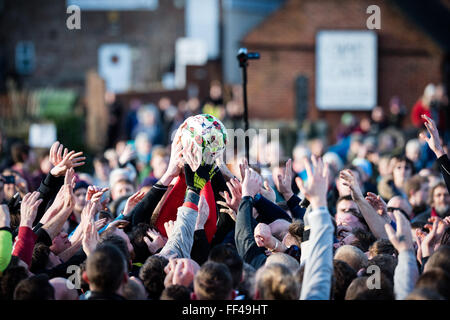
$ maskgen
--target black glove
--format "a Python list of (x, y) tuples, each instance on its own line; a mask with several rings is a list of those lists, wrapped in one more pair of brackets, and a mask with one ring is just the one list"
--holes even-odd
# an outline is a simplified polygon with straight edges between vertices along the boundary
[(202, 165), (194, 172), (193, 172), (188, 164), (185, 164), (184, 169), (185, 167), (185, 174), (186, 184), (189, 190), (190, 189), (199, 194), (200, 192), (206, 184), (210, 179), (210, 172), (212, 169), (212, 165), (205, 165), (207, 164)]

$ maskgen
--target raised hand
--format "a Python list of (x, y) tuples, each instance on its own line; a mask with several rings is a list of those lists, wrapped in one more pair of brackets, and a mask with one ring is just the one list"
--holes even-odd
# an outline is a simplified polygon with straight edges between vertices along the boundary
[(58, 192), (52, 204), (46, 211), (42, 218), (41, 217), (40, 223), (45, 224), (49, 221), (56, 215), (63, 210), (72, 210), (75, 203), (73, 192), (73, 188), (75, 184), (74, 170), (72, 169), (67, 170), (65, 176), (64, 183)]
[(365, 198), (369, 203), (376, 211), (380, 216), (384, 216), (387, 215), (387, 205), (386, 203), (380, 196), (370, 192), (368, 192)]
[(425, 121), (424, 124), (427, 129), (429, 134), (430, 134), (430, 137), (427, 137), (427, 135), (423, 133), (420, 133), (420, 138), (424, 139), (427, 143), (430, 148), (435, 154), (437, 158), (439, 158), (443, 155), (445, 154), (445, 153), (440, 141), (439, 134), (438, 130), (435, 123), (432, 119), (425, 115), (421, 115), (422, 119), (426, 120)]
[(199, 230), (204, 229), (204, 226), (209, 216), (209, 206), (204, 196), (202, 194), (201, 196), (198, 205), (198, 214), (196, 220), (195, 230)]
[(167, 265), (164, 270), (167, 274), (164, 282), (165, 287), (173, 285), (180, 285), (188, 287), (193, 283), (194, 278), (200, 267), (194, 260), (185, 258), (179, 258), (177, 259), (170, 259)]
[(187, 163), (184, 166), (186, 184), (189, 189), (197, 193), (199, 193), (210, 179), (210, 173), (212, 168), (212, 164), (201, 164), (201, 156), (194, 154), (192, 150), (193, 146), (193, 141), (188, 148), (183, 150), (183, 157)]
[[(104, 193), (110, 189), (108, 188), (99, 188), (101, 187), (91, 185), (91, 186), (88, 187), (86, 194), (86, 201), (92, 200), (92, 201), (96, 201), (93, 197), (100, 199), (103, 194)], [(97, 194), (100, 193), (102, 194)]]
[(254, 231), (254, 235), (255, 241), (258, 247), (265, 247), (271, 249), (275, 247), (275, 243), (274, 243), (270, 227), (266, 224), (262, 223), (260, 223), (255, 227)]
[(115, 220), (108, 225), (107, 230), (110, 229), (122, 229), (126, 227), (129, 223), (129, 221), (125, 220), (118, 219), (120, 220)]
[(428, 229), (429, 233), (422, 239), (422, 243), (421, 248), (423, 257), (427, 257), (431, 256), (434, 252), (440, 245), (440, 240), (445, 231), (446, 225), (440, 217), (432, 217), (427, 220), (432, 223), (432, 225), (428, 224), (423, 227)]
[(64, 184), (62, 188), (64, 189), (64, 198), (63, 209), (72, 211), (73, 208), (75, 204), (75, 197), (73, 192), (73, 188), (74, 188), (76, 183), (75, 181), (74, 170), (75, 169), (71, 168), (67, 170), (66, 169)]
[(101, 230), (106, 224), (107, 220), (107, 218), (104, 218), (100, 219), (96, 221), (95, 222), (95, 227), (97, 230)]
[(242, 197), (249, 196), (253, 198), (260, 190), (262, 185), (262, 180), (260, 175), (252, 169), (247, 168), (245, 171), (245, 177), (242, 184)]
[(68, 169), (78, 167), (84, 165), (85, 163), (84, 161), (86, 158), (82, 156), (84, 152), (78, 152), (72, 151), (68, 152), (68, 149), (61, 144), (57, 141), (52, 145), (50, 150), (49, 157), (50, 163), (54, 166), (50, 172), (53, 176), (57, 177), (65, 175), (65, 174)]
[(106, 205), (109, 200), (110, 199), (106, 199), (102, 202), (99, 200), (102, 198), (103, 194), (109, 190), (109, 188), (101, 188), (97, 186), (89, 186), (86, 195), (86, 201), (91, 201), (95, 203), (96, 207), (95, 206), (96, 212), (97, 212), (103, 209)]
[(241, 181), (243, 181), (245, 177), (245, 173), (248, 168), (249, 168), (247, 159), (245, 158), (244, 158), (239, 162), (239, 166), (241, 177)]
[(136, 158), (136, 152), (130, 144), (126, 145), (119, 158), (119, 160), (118, 160), (121, 165), (125, 165), (126, 164), (132, 160)]
[(86, 256), (89, 256), (96, 248), (99, 241), (99, 236), (97, 230), (93, 221), (89, 221), (89, 222), (85, 224), (83, 232), (83, 238), (82, 243), (83, 251), (85, 252)]
[(265, 179), (263, 185), (260, 190), (261, 191), (259, 191), (261, 195), (270, 201), (275, 203), (276, 201), (276, 196), (275, 192), (270, 186), (268, 181), (266, 180)]
[(162, 236), (158, 231), (149, 228), (147, 232), (147, 235), (143, 238), (148, 247), (149, 251), (153, 254), (154, 254), (166, 244), (167, 240), (167, 239)]
[(308, 177), (308, 185), (309, 186), (305, 187), (302, 180), (298, 176), (295, 180), (299, 188), (302, 193), (308, 200), (311, 204), (314, 209), (323, 206), (327, 206), (326, 196), (327, 192), (327, 182), (329, 179), (329, 172), (327, 163), (324, 165), (321, 158), (317, 158), (314, 156), (311, 157), (312, 162), (312, 166), (308, 159), (305, 158), (304, 162)]
[(394, 214), (396, 225), (396, 231), (394, 231), (393, 227), (388, 223), (385, 224), (385, 230), (388, 236), (390, 242), (391, 242), (398, 252), (409, 250), (414, 250), (414, 243), (412, 237), (411, 227), (410, 223), (404, 215), (396, 210)]
[(130, 196), (127, 201), (125, 205), (125, 207), (123, 211), (123, 215), (126, 216), (130, 213), (141, 200), (145, 197), (146, 193), (143, 191), (137, 191), (137, 192)]
[(235, 222), (236, 220), (237, 216), (235, 211), (226, 204), (225, 202), (221, 201), (217, 201), (217, 205), (218, 204), (224, 207), (220, 209), (220, 212), (228, 214)]
[[(231, 209), (235, 212), (237, 212), (240, 202), (242, 198), (242, 186), (240, 182), (235, 178), (231, 179), (229, 180), (231, 181), (226, 182), (227, 186), (230, 191), (230, 193), (227, 191), (222, 192), (218, 193), (225, 199), (225, 202), (221, 201), (217, 201), (218, 204)], [(231, 192), (231, 196), (230, 198), (230, 194)]]
[(166, 232), (167, 237), (170, 239), (173, 233), (174, 225), (174, 221), (172, 220), (170, 220), (164, 223), (164, 227)]
[(191, 171), (195, 172), (200, 166), (202, 161), (201, 154), (197, 151), (193, 140), (188, 146), (188, 147), (183, 149), (182, 152), (182, 157), (184, 161), (185, 167), (185, 169), (187, 164), (190, 167)]
[(161, 178), (160, 183), (164, 185), (168, 185), (174, 178), (178, 177), (184, 164), (182, 154), (183, 156), (183, 147), (182, 149), (180, 130), (177, 130), (171, 146), (171, 151), (170, 158), (167, 170)]
[(20, 212), (20, 227), (27, 227), (32, 228), (32, 225), (36, 217), (37, 211), (40, 204), (42, 203), (43, 199), (38, 200), (40, 193), (36, 191), (36, 192), (26, 194), (21, 203)]
[(283, 197), (286, 201), (290, 199), (293, 195), (292, 186), (293, 171), (292, 170), (292, 160), (290, 159), (286, 162), (286, 166), (282, 173), (283, 174), (278, 174), (277, 179), (274, 181), (277, 189), (282, 195)]
[(339, 177), (341, 180), (343, 185), (349, 187), (351, 191), (352, 198), (356, 201), (356, 200), (360, 200), (364, 198), (357, 179), (354, 175), (352, 171), (348, 169), (344, 170), (342, 170), (339, 175)]

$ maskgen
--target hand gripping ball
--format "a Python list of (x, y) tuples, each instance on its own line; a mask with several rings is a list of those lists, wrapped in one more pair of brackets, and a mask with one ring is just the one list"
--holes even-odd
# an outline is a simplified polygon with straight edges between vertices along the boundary
[[(225, 127), (220, 120), (213, 116), (208, 114), (202, 114), (188, 117), (180, 127), (181, 132), (180, 133), (181, 141), (183, 149), (187, 149), (193, 140), (194, 146), (192, 150), (194, 158), (203, 160), (201, 162), (205, 164), (212, 164), (216, 159), (222, 155), (227, 143), (227, 132)], [(201, 163), (199, 161), (197, 168), (191, 168), (195, 171)]]

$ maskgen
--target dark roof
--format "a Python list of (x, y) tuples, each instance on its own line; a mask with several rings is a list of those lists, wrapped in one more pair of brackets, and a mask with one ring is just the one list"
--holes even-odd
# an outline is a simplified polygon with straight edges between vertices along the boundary
[(405, 16), (424, 32), (438, 45), (445, 51), (450, 52), (450, 38), (449, 34), (450, 30), (450, 9), (442, 3), (441, 0), (391, 0), (391, 2), (401, 9)]

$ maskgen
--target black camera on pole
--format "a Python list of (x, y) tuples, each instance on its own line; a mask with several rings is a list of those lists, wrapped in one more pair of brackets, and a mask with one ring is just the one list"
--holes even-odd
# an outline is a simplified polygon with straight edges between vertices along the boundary
[[(249, 128), (248, 119), (247, 91), (247, 72), (248, 60), (258, 59), (260, 58), (260, 54), (256, 52), (248, 52), (247, 48), (240, 48), (237, 55), (237, 58), (239, 62), (239, 66), (242, 68), (243, 80), (243, 93), (244, 113), (243, 118), (244, 116), (244, 124), (245, 128), (244, 129), (246, 133)], [(245, 136), (245, 154), (248, 164), (249, 162), (249, 139), (247, 133)]]

